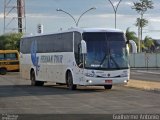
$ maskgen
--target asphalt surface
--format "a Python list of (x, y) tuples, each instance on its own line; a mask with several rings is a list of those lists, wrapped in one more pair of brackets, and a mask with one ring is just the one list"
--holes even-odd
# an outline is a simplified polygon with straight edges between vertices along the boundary
[(150, 81), (153, 82), (160, 82), (160, 69), (131, 69), (131, 74), (130, 78), (136, 80)]
[(78, 87), (78, 90), (72, 91), (68, 90), (66, 86), (60, 86), (49, 83), (42, 87), (30, 86), (30, 81), (21, 79), (18, 73), (12, 73), (4, 76), (0, 76), (0, 113), (4, 114), (8, 113), (13, 114), (118, 114), (123, 113), (138, 114), (142, 113), (143, 114), (159, 114), (160, 110), (160, 96), (159, 92), (146, 91), (138, 89), (130, 88), (122, 86), (114, 86), (112, 90), (106, 90), (102, 87), (84, 87), (82, 86)]

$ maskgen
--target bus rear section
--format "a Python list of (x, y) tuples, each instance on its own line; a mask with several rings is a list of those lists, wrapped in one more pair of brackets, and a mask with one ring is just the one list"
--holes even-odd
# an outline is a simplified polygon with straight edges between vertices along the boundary
[(8, 71), (19, 71), (19, 52), (16, 50), (0, 50), (0, 73), (1, 75), (5, 75), (7, 72)]

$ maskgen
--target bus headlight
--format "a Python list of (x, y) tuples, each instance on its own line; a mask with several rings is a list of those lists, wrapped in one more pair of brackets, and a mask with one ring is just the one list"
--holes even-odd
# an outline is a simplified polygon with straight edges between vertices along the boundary
[(86, 73), (85, 76), (88, 77), (94, 77), (95, 74), (93, 73)]
[(92, 80), (86, 80), (87, 83), (92, 83)]
[(128, 83), (128, 80), (125, 80), (124, 83)]

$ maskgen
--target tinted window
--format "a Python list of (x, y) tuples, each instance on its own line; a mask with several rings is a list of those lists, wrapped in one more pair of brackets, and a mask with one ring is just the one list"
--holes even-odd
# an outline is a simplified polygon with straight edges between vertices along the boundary
[(110, 41), (125, 41), (124, 34), (122, 33), (115, 32), (117, 33), (113, 32), (108, 32), (107, 35), (107, 40)]
[(86, 41), (87, 45), (86, 66), (85, 64), (86, 68), (101, 69), (124, 69), (128, 68), (128, 56), (126, 48), (125, 40), (124, 35), (123, 33), (119, 33), (115, 32), (114, 33), (110, 32), (90, 32), (88, 33), (83, 33), (83, 39)]
[(4, 54), (0, 54), (0, 60), (4, 60)]
[(62, 33), (64, 34), (49, 35), (41, 37), (38, 37), (37, 40), (37, 45), (38, 43), (37, 47), (38, 51), (37, 51), (38, 53), (53, 52), (72, 52), (73, 50), (73, 33)]
[(35, 52), (39, 53), (56, 52), (72, 52), (73, 50), (73, 33), (70, 32), (68, 33), (55, 34), (40, 36), (30, 37), (22, 39), (21, 42), (21, 52), (24, 53), (30, 53), (31, 51), (31, 46), (34, 41), (36, 41), (37, 47), (37, 51)]
[(27, 38), (23, 38), (22, 40), (21, 38), (20, 47), (20, 51), (23, 53), (30, 53), (30, 48), (31, 50), (30, 46), (31, 46), (32, 39)]
[(17, 60), (18, 57), (16, 53), (6, 53), (5, 55), (5, 59), (8, 60)]

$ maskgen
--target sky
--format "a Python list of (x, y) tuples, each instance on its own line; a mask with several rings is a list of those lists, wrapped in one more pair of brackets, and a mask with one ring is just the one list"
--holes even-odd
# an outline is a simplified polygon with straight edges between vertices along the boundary
[[(72, 27), (75, 27), (75, 24), (72, 18), (68, 15), (62, 12), (60, 12), (56, 11), (57, 8), (62, 9), (67, 12), (71, 14), (76, 20), (77, 21), (81, 14), (92, 7), (96, 7), (96, 9), (88, 12), (82, 16), (79, 22), (78, 26), (81, 27), (89, 27), (94, 28), (92, 27), (109, 28), (114, 28), (114, 12), (112, 7), (108, 0), (25, 0), (26, 25), (26, 34), (35, 34), (37, 31), (37, 25), (39, 24), (43, 24), (44, 32), (45, 33), (50, 33), (59, 31), (60, 29), (65, 30)], [(140, 0), (122, 0), (122, 1), (119, 6), (117, 12), (117, 28), (122, 30), (125, 32), (129, 26), (131, 31), (135, 31), (137, 34), (137, 28), (135, 25), (136, 19), (141, 16), (134, 10), (130, 8), (133, 6), (133, 2), (137, 2)], [(149, 36), (155, 39), (160, 39), (160, 7), (159, 9), (160, 4), (160, 0), (152, 0), (154, 4), (154, 9), (150, 10), (147, 11), (144, 16), (145, 19), (149, 20), (149, 22), (148, 26), (144, 28), (143, 35), (143, 37), (148, 36)], [(4, 0), (0, 0), (0, 34), (1, 36), (4, 32), (3, 27), (4, 29)], [(17, 23), (13, 22), (10, 26), (11, 27), (17, 27)], [(118, 0), (111, 0), (116, 7)], [(12, 11), (13, 16), (17, 13), (13, 11)], [(13, 2), (17, 0), (11, 0)]]

